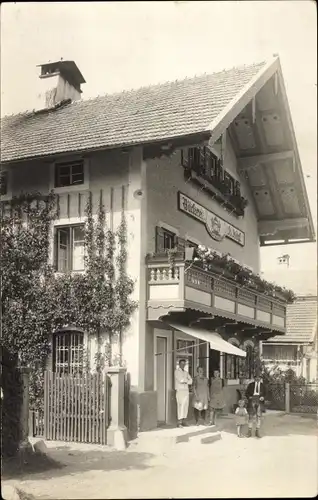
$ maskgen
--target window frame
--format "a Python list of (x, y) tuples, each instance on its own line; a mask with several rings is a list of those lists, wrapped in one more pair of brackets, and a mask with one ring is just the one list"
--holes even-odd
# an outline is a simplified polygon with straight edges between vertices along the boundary
[[(89, 159), (81, 157), (74, 157), (72, 158), (55, 161), (51, 164), (50, 181), (50, 190), (54, 190), (55, 193), (60, 194), (74, 192), (81, 192), (89, 190), (90, 183), (89, 174)], [(77, 164), (78, 163), (83, 163), (83, 183), (77, 184), (72, 184), (65, 186), (56, 186), (56, 170), (59, 166)]]
[[(176, 248), (177, 246), (177, 239), (178, 239), (177, 235), (173, 232), (164, 228), (162, 228), (163, 234), (163, 247), (164, 251), (170, 250)], [(171, 244), (171, 246), (167, 246), (166, 243), (166, 238), (170, 238)]]
[[(54, 332), (52, 340), (52, 371), (61, 375), (71, 375), (77, 373), (82, 373), (84, 368), (84, 351), (86, 343), (85, 335), (82, 329), (66, 328)], [(57, 361), (58, 356), (60, 356), (62, 352), (67, 353), (67, 360), (61, 361)], [(79, 352), (82, 358), (78, 361), (73, 362), (74, 357), (74, 352)], [(71, 341), (73, 341), (75, 336), (80, 340), (77, 345)], [(65, 342), (57, 342), (60, 338)], [(57, 343), (59, 347), (63, 348), (57, 349)], [(65, 366), (67, 363), (67, 368), (65, 371)]]
[[(58, 225), (54, 226), (54, 247), (53, 260), (55, 271), (59, 273), (72, 272), (81, 272), (85, 271), (85, 246), (84, 235), (82, 240), (78, 240), (83, 242), (83, 268), (79, 269), (73, 269), (74, 245), (74, 230), (77, 228), (82, 228), (84, 231), (85, 223), (78, 223)], [(67, 254), (66, 259), (67, 265), (65, 269), (61, 270), (59, 267), (59, 247), (60, 249), (59, 240), (59, 232), (64, 230), (68, 230), (68, 243), (66, 247), (66, 252)]]
[[(166, 253), (170, 249), (177, 249), (179, 240), (180, 239), (178, 230), (168, 224), (159, 221), (155, 227), (155, 253)], [(174, 239), (174, 245), (170, 248), (166, 248), (164, 241), (165, 233), (169, 233)]]

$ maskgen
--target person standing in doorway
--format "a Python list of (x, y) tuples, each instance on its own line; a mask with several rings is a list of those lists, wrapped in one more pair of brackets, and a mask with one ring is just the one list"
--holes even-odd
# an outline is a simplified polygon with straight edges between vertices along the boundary
[(188, 414), (189, 404), (189, 387), (192, 383), (192, 379), (188, 372), (185, 369), (186, 362), (184, 358), (179, 361), (179, 365), (175, 371), (175, 387), (176, 393), (177, 407), (178, 427), (182, 427), (187, 425), (186, 420)]
[(224, 385), (224, 381), (220, 377), (220, 372), (217, 370), (214, 371), (214, 376), (211, 380), (210, 389), (210, 425), (216, 425), (217, 421), (217, 417), (222, 411), (225, 406), (224, 389), (223, 391)]
[(259, 374), (256, 374), (253, 382), (249, 383), (245, 395), (248, 401), (247, 410), (249, 415), (248, 426), (248, 437), (252, 437), (253, 423), (256, 423), (256, 430), (255, 435), (259, 438), (261, 437), (260, 433), (262, 413), (264, 412), (265, 404), (265, 388)]
[(203, 368), (200, 365), (197, 369), (197, 375), (194, 379), (193, 384), (193, 404), (195, 420), (197, 425), (199, 425), (199, 419), (201, 416), (205, 423), (206, 415), (206, 410), (208, 409), (209, 395), (208, 378), (204, 376)]

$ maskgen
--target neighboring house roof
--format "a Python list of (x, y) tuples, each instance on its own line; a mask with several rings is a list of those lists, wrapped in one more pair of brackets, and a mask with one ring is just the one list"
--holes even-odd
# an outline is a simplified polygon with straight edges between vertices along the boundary
[(287, 306), (287, 321), (286, 334), (282, 336), (278, 336), (271, 338), (268, 342), (264, 342), (264, 344), (271, 343), (309, 343), (314, 341), (317, 330), (317, 296), (307, 296), (305, 297), (298, 297), (295, 302)]
[(95, 98), (68, 103), (55, 109), (29, 112), (3, 118), (1, 134), (1, 161), (6, 162), (61, 153), (116, 147), (158, 141), (210, 131), (212, 122), (230, 106), (234, 104), (242, 91), (249, 88), (253, 80), (267, 64), (263, 63), (235, 68), (210, 75), (205, 75), (179, 81), (157, 85)]

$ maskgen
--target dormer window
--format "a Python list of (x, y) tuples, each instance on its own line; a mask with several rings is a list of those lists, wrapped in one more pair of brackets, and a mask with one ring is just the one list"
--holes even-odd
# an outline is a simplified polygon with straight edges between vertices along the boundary
[(55, 166), (55, 187), (58, 188), (70, 186), (74, 186), (84, 184), (84, 164), (83, 160), (70, 162), (57, 163)]

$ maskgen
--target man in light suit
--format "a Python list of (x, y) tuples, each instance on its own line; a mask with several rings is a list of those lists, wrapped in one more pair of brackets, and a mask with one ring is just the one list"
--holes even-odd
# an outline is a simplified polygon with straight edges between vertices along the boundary
[(245, 395), (248, 401), (247, 406), (247, 410), (249, 415), (248, 426), (248, 437), (252, 436), (253, 423), (256, 422), (256, 437), (260, 438), (261, 418), (265, 408), (265, 388), (259, 374), (255, 374), (254, 381), (248, 385)]
[(180, 359), (178, 368), (175, 371), (175, 385), (177, 405), (178, 427), (182, 427), (187, 425), (185, 421), (187, 417), (188, 413), (189, 403), (189, 387), (192, 383), (192, 379), (188, 372), (184, 370), (186, 362), (184, 359)]

